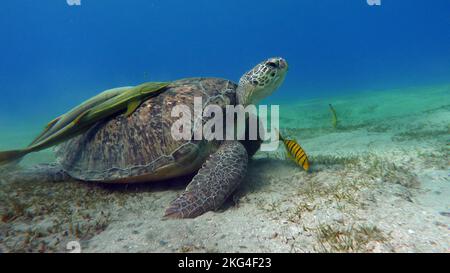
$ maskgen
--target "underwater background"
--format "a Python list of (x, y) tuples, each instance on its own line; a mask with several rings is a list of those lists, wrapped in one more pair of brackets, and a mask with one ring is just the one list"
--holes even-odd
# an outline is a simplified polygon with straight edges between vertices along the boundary
[(82, 0), (80, 5), (68, 5), (67, 0), (49, 1), (18, 0), (2, 2), (0, 9), (0, 51), (2, 55), (0, 66), (1, 99), (0, 104), (0, 127), (4, 128), (13, 124), (35, 122), (42, 124), (73, 106), (105, 89), (151, 81), (163, 81), (196, 76), (216, 76), (238, 81), (241, 75), (258, 62), (272, 56), (283, 56), (290, 63), (290, 72), (282, 89), (273, 96), (272, 100), (298, 100), (362, 91), (448, 83), (450, 75), (450, 2), (446, 0), (412, 0), (382, 1), (381, 6), (369, 6), (365, 0), (342, 1), (330, 0), (276, 1), (254, 0), (238, 1), (130, 0)]
[[(85, 252), (450, 252), (450, 182), (449, 178), (450, 92), (450, 0), (381, 0), (381, 5), (369, 5), (366, 0), (194, 0), (81, 0), (78, 6), (76, 0), (16, 0), (0, 2), (0, 150), (20, 148), (28, 144), (49, 121), (102, 91), (113, 87), (135, 85), (149, 81), (167, 81), (190, 77), (221, 77), (237, 82), (244, 73), (263, 60), (278, 55), (289, 62), (289, 72), (282, 87), (262, 103), (280, 104), (280, 122), (283, 135), (299, 142), (308, 155), (312, 169), (308, 173), (287, 158), (281, 145), (277, 152), (256, 154), (245, 182), (222, 211), (183, 221), (161, 221), (165, 206), (185, 189), (185, 185), (129, 186), (117, 189), (73, 181), (61, 183), (7, 181), (8, 173), (0, 173), (0, 252), (64, 252), (68, 241), (79, 241)], [(22, 166), (55, 161), (53, 151), (49, 149), (26, 157)], [(329, 104), (333, 105), (337, 119), (330, 111)]]

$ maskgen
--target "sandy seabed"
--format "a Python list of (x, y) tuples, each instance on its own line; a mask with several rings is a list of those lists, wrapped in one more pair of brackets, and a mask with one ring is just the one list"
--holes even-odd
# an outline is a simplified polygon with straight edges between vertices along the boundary
[[(248, 176), (245, 182), (220, 211), (207, 213), (195, 219), (177, 220), (166, 220), (162, 218), (165, 208), (184, 188), (189, 179), (155, 184), (120, 186), (103, 186), (75, 181), (59, 183), (16, 181), (9, 182), (6, 170), (0, 176), (0, 252), (66, 252), (67, 242), (78, 241), (84, 252), (450, 252), (450, 185), (449, 172), (450, 84), (432, 87), (359, 93), (352, 96), (312, 100), (281, 105), (281, 124), (284, 136), (298, 141), (310, 156), (311, 172), (307, 173), (286, 158), (282, 145), (277, 152), (258, 152), (251, 162)], [(0, 138), (0, 149), (19, 147), (27, 143), (37, 132), (10, 130)], [(50, 150), (28, 156), (21, 165), (26, 166), (54, 160)], [(328, 103), (333, 103), (339, 121), (337, 129), (332, 126)]]

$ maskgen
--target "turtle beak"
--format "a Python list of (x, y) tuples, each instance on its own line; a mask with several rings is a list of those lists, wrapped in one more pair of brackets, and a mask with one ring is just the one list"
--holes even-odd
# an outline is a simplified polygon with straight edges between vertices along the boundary
[(286, 61), (287, 60), (285, 60), (281, 58), (279, 60), (279, 67), (280, 69), (284, 69), (288, 70), (288, 65)]

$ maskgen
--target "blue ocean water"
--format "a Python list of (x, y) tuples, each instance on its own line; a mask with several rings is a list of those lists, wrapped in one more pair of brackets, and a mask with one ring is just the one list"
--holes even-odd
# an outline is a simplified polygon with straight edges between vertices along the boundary
[(448, 83), (450, 78), (450, 0), (382, 0), (380, 6), (369, 6), (366, 0), (338, 1), (334, 0), (270, 1), (266, 0), (224, 1), (198, 0), (194, 1), (176, 0), (81, 0), (79, 5), (69, 5), (67, 0), (50, 1), (12, 0), (1, 2), (0, 13), (0, 60), (0, 127), (22, 119), (42, 123), (84, 100), (107, 88), (136, 84), (147, 81), (162, 81), (194, 76), (212, 76), (223, 77), (238, 81), (241, 74), (263, 59), (272, 56), (283, 56), (289, 61), (290, 71), (282, 90), (274, 95), (272, 99), (291, 100), (320, 97), (361, 90)]

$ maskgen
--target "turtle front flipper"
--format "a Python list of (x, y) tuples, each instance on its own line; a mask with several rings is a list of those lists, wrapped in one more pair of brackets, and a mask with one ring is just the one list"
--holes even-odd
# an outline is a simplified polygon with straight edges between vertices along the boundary
[(247, 171), (248, 161), (248, 155), (244, 146), (239, 141), (226, 141), (220, 147), (217, 152), (211, 155), (187, 187), (184, 193), (171, 203), (170, 207), (165, 212), (165, 217), (176, 218), (194, 218), (208, 211), (219, 209), (225, 201), (236, 189), (245, 177)]

